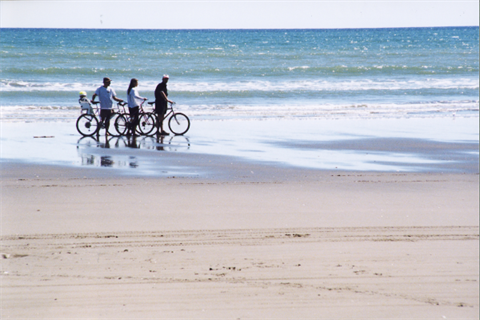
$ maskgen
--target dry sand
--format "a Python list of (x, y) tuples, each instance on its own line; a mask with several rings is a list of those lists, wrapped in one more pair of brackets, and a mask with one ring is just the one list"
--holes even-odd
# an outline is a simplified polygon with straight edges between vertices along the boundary
[(433, 319), (479, 319), (479, 280), (478, 173), (457, 174), (337, 172), (276, 169), (271, 167), (249, 167), (249, 172), (264, 172), (260, 175), (245, 176), (240, 165), (229, 179), (185, 178), (121, 178), (78, 169), (3, 163), (2, 168), (2, 245), (1, 274), (3, 319), (59, 318), (114, 319), (174, 318), (195, 319), (370, 319), (374, 318)]

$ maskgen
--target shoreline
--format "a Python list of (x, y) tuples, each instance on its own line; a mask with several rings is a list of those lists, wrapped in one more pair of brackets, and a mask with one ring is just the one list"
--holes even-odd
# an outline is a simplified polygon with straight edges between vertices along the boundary
[(159, 176), (209, 177), (224, 172), (228, 175), (227, 165), (234, 163), (244, 168), (258, 166), (266, 168), (274, 167), (286, 169), (362, 172), (424, 172), (479, 173), (478, 136), (478, 118), (467, 118), (451, 119), (441, 118), (437, 119), (330, 120), (282, 120), (209, 122), (205, 121), (193, 121), (190, 131), (185, 136), (147, 137), (129, 139), (125, 137), (93, 138), (80, 136), (76, 131), (74, 123), (2, 123), (2, 163), (22, 162), (32, 164), (56, 165), (87, 170), (92, 168), (99, 169), (98, 175), (111, 174), (125, 176)]

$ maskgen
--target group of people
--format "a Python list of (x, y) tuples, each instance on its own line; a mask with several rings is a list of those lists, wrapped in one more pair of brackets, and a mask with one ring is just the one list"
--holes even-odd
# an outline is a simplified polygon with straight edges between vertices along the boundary
[[(123, 100), (118, 98), (113, 88), (110, 87), (111, 81), (107, 76), (103, 80), (103, 86), (97, 88), (91, 99), (93, 103), (98, 95), (101, 108), (100, 109), (100, 114), (101, 122), (105, 125), (106, 131), (105, 131), (108, 136), (108, 129), (110, 125), (110, 119), (112, 114), (113, 100), (119, 102), (123, 102)], [(163, 130), (163, 121), (169, 104), (174, 102), (168, 99), (167, 83), (169, 79), (169, 75), (164, 75), (161, 83), (158, 84), (155, 90), (155, 108), (157, 131), (160, 135), (168, 135), (168, 133)], [(129, 111), (132, 121), (132, 125), (128, 133), (130, 135), (135, 135), (136, 128), (138, 124), (139, 110), (140, 103), (148, 99), (139, 95), (137, 90), (138, 84), (138, 79), (132, 78), (127, 91), (127, 100)]]

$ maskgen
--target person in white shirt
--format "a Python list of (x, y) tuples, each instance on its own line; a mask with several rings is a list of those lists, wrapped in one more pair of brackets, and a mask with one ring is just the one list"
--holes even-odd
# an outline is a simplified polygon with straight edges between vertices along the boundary
[(127, 135), (131, 135), (135, 136), (135, 131), (138, 124), (139, 108), (140, 102), (147, 100), (147, 98), (141, 97), (138, 93), (136, 88), (138, 85), (138, 81), (136, 78), (132, 78), (129, 86), (127, 91), (128, 101), (129, 112), (132, 120), (132, 125)]
[(100, 113), (101, 124), (105, 124), (105, 135), (108, 135), (108, 131), (110, 123), (110, 120), (112, 112), (113, 100), (119, 102), (123, 102), (123, 100), (116, 97), (116, 94), (113, 88), (109, 88), (111, 81), (112, 80), (106, 77), (103, 80), (104, 85), (96, 89), (96, 90), (92, 97), (92, 103), (97, 95), (99, 97), (100, 103), (101, 108)]

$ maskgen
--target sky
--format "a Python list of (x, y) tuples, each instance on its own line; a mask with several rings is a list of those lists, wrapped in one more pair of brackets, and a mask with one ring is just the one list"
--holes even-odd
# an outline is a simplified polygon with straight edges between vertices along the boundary
[(376, 28), (454, 26), (479, 26), (479, 0), (470, 1), (452, 0), (448, 1), (396, 0), (299, 1), (210, 0), (169, 1), (161, 0), (140, 1), (104, 0), (53, 0), (49, 1), (37, 0), (0, 0), (0, 28), (76, 28), (135, 29), (279, 29), (302, 28), (326, 29), (331, 28)]

